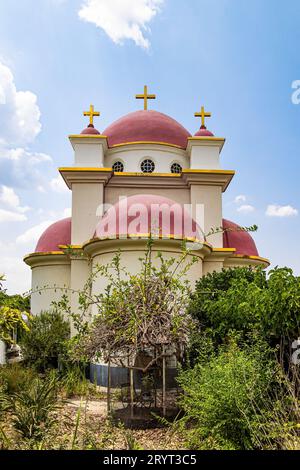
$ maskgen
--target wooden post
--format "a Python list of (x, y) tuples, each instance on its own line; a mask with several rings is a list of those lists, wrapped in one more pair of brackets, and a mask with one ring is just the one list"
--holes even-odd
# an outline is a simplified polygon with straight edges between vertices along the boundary
[(163, 367), (162, 374), (162, 401), (163, 411), (163, 415), (165, 418), (166, 412), (166, 364), (165, 349), (165, 345), (163, 345), (162, 350), (163, 354), (162, 363), (162, 369)]
[(111, 410), (111, 362), (109, 357), (108, 366), (108, 378), (107, 395), (107, 407), (108, 415), (110, 414)]
[[(155, 392), (154, 399), (154, 404), (155, 410), (157, 407), (157, 384), (156, 382), (157, 378), (156, 374), (157, 368), (157, 362), (155, 362), (154, 371), (153, 370), (154, 386), (154, 394)], [(155, 360), (157, 357), (157, 351), (155, 346), (154, 348), (154, 354)]]
[(131, 417), (133, 417), (134, 401), (134, 377), (133, 373), (134, 373), (132, 366), (130, 369), (130, 399), (131, 413)]

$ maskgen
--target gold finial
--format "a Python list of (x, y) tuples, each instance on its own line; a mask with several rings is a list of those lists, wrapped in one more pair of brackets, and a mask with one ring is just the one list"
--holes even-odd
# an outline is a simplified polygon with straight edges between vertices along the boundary
[(197, 117), (201, 117), (201, 128), (202, 128), (206, 129), (205, 122), (205, 118), (207, 117), (211, 117), (211, 113), (207, 112), (206, 113), (203, 105), (201, 108), (201, 112), (197, 112), (194, 114), (196, 118)]
[(94, 117), (99, 116), (100, 116), (100, 112), (98, 112), (94, 111), (94, 107), (91, 103), (90, 108), (90, 110), (88, 111), (84, 111), (83, 114), (85, 116), (89, 116), (90, 120), (90, 125), (93, 126)]
[(145, 84), (144, 89), (144, 94), (140, 94), (136, 95), (136, 99), (143, 99), (144, 101), (144, 110), (147, 110), (148, 108), (148, 100), (151, 99), (156, 99), (156, 95), (153, 94), (149, 94), (148, 96), (148, 88)]

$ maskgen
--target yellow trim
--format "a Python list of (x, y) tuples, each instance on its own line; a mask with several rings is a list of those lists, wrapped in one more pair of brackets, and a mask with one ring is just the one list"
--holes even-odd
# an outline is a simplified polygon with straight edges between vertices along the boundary
[(51, 251), (47, 252), (36, 252), (25, 255), (23, 259), (25, 261), (27, 259), (31, 257), (35, 257), (51, 255), (64, 255), (66, 254), (62, 251)]
[(96, 139), (107, 139), (107, 136), (103, 135), (93, 134), (75, 134), (73, 135), (68, 135), (69, 139), (76, 138), (85, 139), (89, 138)]
[(213, 248), (213, 252), (235, 252), (236, 250), (236, 248)]
[(66, 249), (70, 248), (73, 249), (82, 249), (82, 245), (59, 245), (58, 244), (59, 248)]
[(227, 170), (209, 169), (184, 169), (183, 168), (182, 173), (186, 174), (190, 173), (201, 174), (220, 174), (231, 175), (235, 175), (235, 171), (233, 170)]
[(57, 169), (61, 172), (63, 171), (78, 172), (84, 171), (101, 172), (111, 172), (113, 171), (112, 168), (93, 167), (61, 167)]
[(145, 177), (149, 176), (156, 177), (175, 177), (180, 178), (181, 176), (181, 174), (177, 173), (158, 173), (152, 172), (154, 173), (133, 172), (114, 172), (114, 175), (119, 176), (140, 176)]
[(224, 142), (225, 142), (226, 139), (225, 138), (210, 136), (191, 136), (193, 137), (188, 137), (187, 140), (190, 141), (196, 140), (201, 141), (201, 140), (206, 141)]
[(185, 148), (179, 145), (175, 144), (168, 143), (164, 142), (154, 141), (135, 141), (131, 142), (126, 142), (113, 145), (108, 148), (115, 148), (128, 145), (150, 144), (160, 145), (164, 146), (168, 146), (177, 148), (185, 150)]
[(199, 243), (208, 248), (212, 251), (212, 246), (207, 242), (201, 240), (194, 237), (190, 237), (178, 238), (171, 234), (166, 235), (162, 236), (161, 234), (157, 236), (153, 234), (147, 233), (141, 234), (119, 234), (113, 237), (96, 237), (91, 239), (87, 241), (83, 244), (83, 249), (88, 245), (98, 241), (102, 241), (111, 240), (109, 241), (118, 240), (125, 240), (133, 238), (144, 238), (142, 239), (150, 238), (151, 235), (154, 241), (157, 240), (172, 240), (192, 242)]
[(235, 254), (234, 257), (243, 259), (243, 258), (255, 260), (261, 261), (267, 263), (269, 265), (271, 264), (269, 259), (254, 255), (247, 255), (239, 254)]

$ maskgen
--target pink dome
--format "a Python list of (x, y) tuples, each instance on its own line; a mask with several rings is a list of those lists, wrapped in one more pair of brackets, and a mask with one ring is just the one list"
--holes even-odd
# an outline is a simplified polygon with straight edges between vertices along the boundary
[(150, 194), (140, 194), (122, 199), (108, 210), (102, 218), (96, 228), (95, 237), (116, 238), (121, 238), (133, 235), (145, 235), (151, 232), (154, 237), (170, 238), (170, 236), (180, 239), (191, 238), (201, 239), (202, 238), (195, 222), (187, 211), (185, 211), (182, 205), (168, 198)]
[(213, 137), (214, 135), (213, 133), (208, 130), (204, 127), (202, 127), (195, 133), (195, 137), (199, 136), (200, 137)]
[(100, 132), (95, 128), (94, 128), (93, 124), (89, 124), (87, 128), (84, 129), (81, 133), (81, 135), (100, 135)]
[(145, 111), (144, 110), (134, 112), (122, 117), (106, 128), (103, 132), (104, 135), (108, 137), (108, 142), (109, 146), (120, 144), (135, 142), (159, 142), (176, 145), (182, 148), (186, 148), (187, 144), (187, 140), (191, 135), (184, 127), (171, 117), (159, 112), (151, 110)]
[(71, 245), (71, 218), (67, 218), (54, 223), (47, 228), (41, 236), (38, 242), (36, 247), (35, 252), (45, 252), (58, 251), (60, 250), (59, 245)]
[(255, 243), (253, 239), (249, 233), (245, 231), (238, 231), (239, 226), (233, 222), (223, 219), (223, 228), (228, 230), (223, 233), (223, 244), (224, 248), (236, 248), (236, 254), (244, 255), (249, 256), (259, 256)]

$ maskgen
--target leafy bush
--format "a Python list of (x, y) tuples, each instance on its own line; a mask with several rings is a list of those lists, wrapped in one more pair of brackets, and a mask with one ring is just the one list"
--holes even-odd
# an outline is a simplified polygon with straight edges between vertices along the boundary
[(86, 379), (84, 371), (78, 364), (72, 365), (74, 364), (68, 366), (61, 380), (62, 393), (68, 398), (70, 397), (87, 395), (89, 391), (89, 381)]
[[(236, 268), (216, 273), (210, 274), (197, 282), (196, 290), (191, 300), (190, 309), (191, 314), (198, 322), (198, 331), (211, 337), (215, 346), (225, 343), (232, 331), (239, 332), (241, 339), (250, 341), (258, 335), (265, 340), (273, 347), (280, 345), (287, 364), (289, 360), (291, 342), (299, 337), (300, 293), (300, 278), (293, 275), (293, 271), (287, 268), (275, 269), (270, 272), (268, 278), (262, 270), (251, 270), (247, 268)], [(192, 356), (196, 357), (197, 353), (192, 350)], [(194, 343), (198, 341), (197, 337)]]
[(69, 338), (70, 334), (70, 327), (68, 322), (64, 320), (63, 316), (58, 311), (43, 312), (38, 316), (32, 318), (29, 323), (30, 330), (24, 334), (21, 340), (22, 351), (25, 360), (40, 371), (44, 371), (50, 367), (57, 367), (59, 356), (66, 353), (66, 342)]
[(8, 407), (12, 417), (12, 423), (17, 432), (24, 438), (29, 439), (41, 439), (45, 434), (57, 421), (57, 419), (54, 413), (61, 406), (57, 400), (57, 394), (58, 386), (56, 377), (53, 373), (45, 379), (37, 378), (34, 380), (29, 388), (13, 394), (7, 397)]
[(9, 395), (26, 389), (32, 382), (36, 378), (37, 374), (33, 369), (25, 367), (18, 363), (14, 364), (10, 364), (0, 367), (0, 387), (5, 393)]
[(254, 419), (257, 409), (263, 408), (264, 397), (273, 382), (274, 368), (274, 363), (266, 359), (265, 347), (260, 345), (252, 349), (246, 348), (242, 351), (234, 341), (226, 348), (221, 348), (219, 354), (215, 354), (208, 362), (196, 365), (193, 369), (181, 372), (178, 380), (184, 392), (181, 398), (181, 402), (185, 415), (181, 423), (184, 427), (188, 445), (191, 449), (251, 449), (255, 446), (253, 434), (254, 430)]

